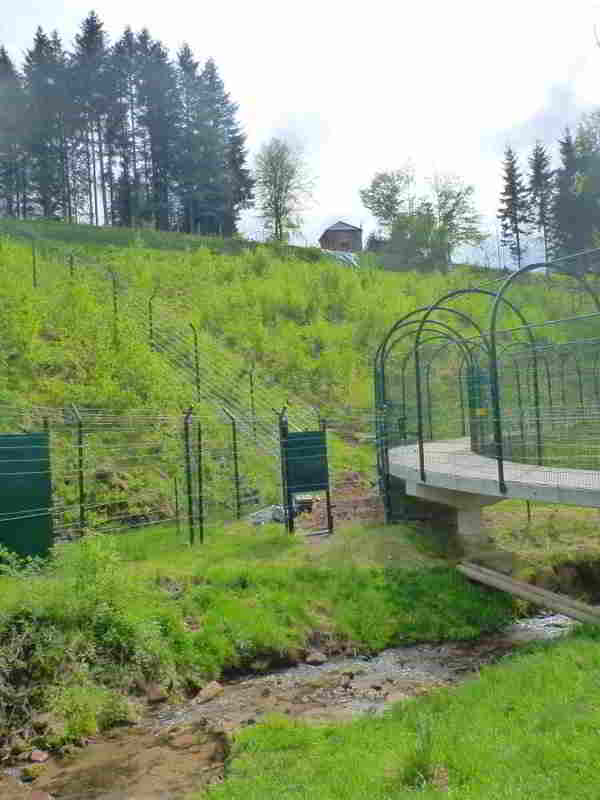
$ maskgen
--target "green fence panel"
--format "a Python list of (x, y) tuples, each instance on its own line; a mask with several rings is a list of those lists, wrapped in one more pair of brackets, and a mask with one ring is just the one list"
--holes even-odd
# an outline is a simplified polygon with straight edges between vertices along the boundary
[(0, 435), (0, 544), (23, 556), (46, 556), (52, 543), (52, 499), (49, 436), (46, 432), (26, 434), (10, 434)]
[(328, 489), (329, 485), (327, 454), (326, 434), (323, 430), (313, 432), (289, 432), (283, 443), (287, 470), (286, 476), (287, 482), (287, 490), (290, 494), (323, 490)]

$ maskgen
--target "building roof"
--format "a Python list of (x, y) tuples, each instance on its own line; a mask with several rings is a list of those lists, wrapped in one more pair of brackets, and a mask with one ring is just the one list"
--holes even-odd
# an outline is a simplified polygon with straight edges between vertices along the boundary
[(361, 231), (362, 229), (358, 227), (348, 224), (342, 221), (339, 221), (327, 228), (325, 232), (332, 231)]

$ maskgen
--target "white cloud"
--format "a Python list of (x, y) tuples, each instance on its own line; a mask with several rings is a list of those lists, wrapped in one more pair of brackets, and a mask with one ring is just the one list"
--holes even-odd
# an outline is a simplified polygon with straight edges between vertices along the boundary
[[(547, 141), (554, 140), (564, 121), (573, 123), (580, 110), (596, 103), (600, 53), (594, 42), (593, 24), (600, 21), (600, 6), (596, 1), (572, 0), (567, 9), (543, 0), (490, 4), (475, 0), (456, 0), (452, 4), (433, 0), (410, 4), (379, 0), (366, 4), (308, 0), (299, 5), (285, 0), (257, 0), (253, 3), (205, 4), (171, 0), (167, 5), (139, 0), (99, 0), (93, 4), (114, 39), (128, 23), (135, 29), (145, 26), (173, 50), (187, 40), (199, 59), (214, 57), (233, 99), (238, 103), (252, 153), (276, 132), (291, 131), (304, 141), (311, 170), (318, 177), (314, 206), (306, 215), (306, 237), (314, 242), (326, 222), (339, 218), (372, 224), (357, 195), (378, 168), (395, 168), (411, 157), (421, 178), (437, 170), (457, 173), (476, 186), (482, 211), (493, 217), (500, 188), (500, 160), (505, 139), (512, 138), (516, 147), (527, 150), (537, 136)], [(19, 61), (37, 25), (58, 29), (68, 45), (89, 8), (89, 0), (64, 0), (47, 5), (21, 0), (16, 14), (1, 15), (0, 40)]]

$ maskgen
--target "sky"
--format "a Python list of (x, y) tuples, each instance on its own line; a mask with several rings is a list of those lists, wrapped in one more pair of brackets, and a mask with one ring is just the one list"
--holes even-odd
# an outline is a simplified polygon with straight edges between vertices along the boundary
[[(411, 160), (421, 189), (434, 172), (453, 173), (476, 187), (476, 202), (488, 230), (493, 231), (501, 186), (501, 164), (505, 145), (512, 144), (524, 164), (536, 138), (553, 148), (566, 125), (575, 126), (582, 113), (600, 105), (600, 50), (594, 38), (594, 24), (600, 32), (600, 0), (572, 0), (567, 4), (543, 0), (507, 0), (494, 4), (477, 0), (401, 2), (373, 0), (369, 3), (273, 0), (222, 3), (152, 2), (145, 0), (51, 0), (11, 0), (11, 13), (0, 14), (0, 39), (19, 66), (39, 24), (47, 31), (57, 29), (68, 47), (87, 13), (94, 7), (112, 40), (129, 24), (135, 31), (145, 27), (174, 52), (186, 41), (200, 61), (213, 57), (232, 99), (239, 104), (239, 118), (247, 134), (250, 157), (273, 135), (286, 135), (301, 143), (314, 184), (313, 197), (304, 213), (302, 241), (314, 245), (325, 226), (340, 219), (363, 227), (366, 236), (376, 223), (360, 202), (359, 192), (378, 171), (397, 168)], [(262, 227), (254, 212), (243, 218), (243, 230), (251, 235)]]

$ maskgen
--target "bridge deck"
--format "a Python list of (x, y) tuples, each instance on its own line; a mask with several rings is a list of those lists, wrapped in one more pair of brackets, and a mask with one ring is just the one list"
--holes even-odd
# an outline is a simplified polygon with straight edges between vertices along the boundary
[[(507, 491), (504, 495), (500, 492), (497, 477), (497, 463), (495, 459), (475, 454), (470, 449), (470, 440), (466, 438), (425, 443), (425, 457), (426, 485), (457, 490), (476, 494), (596, 507), (600, 507), (600, 471), (542, 467), (505, 461), (504, 468)], [(422, 483), (419, 471), (418, 452), (417, 444), (389, 449), (390, 471), (393, 476), (415, 483)]]

